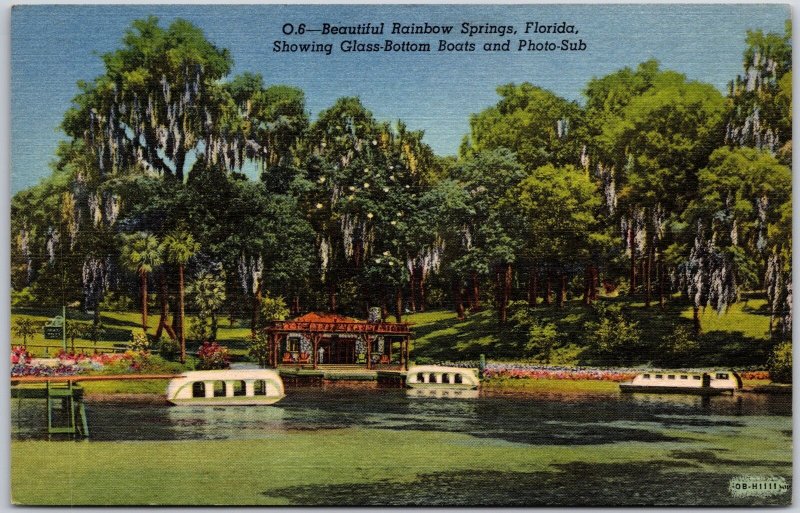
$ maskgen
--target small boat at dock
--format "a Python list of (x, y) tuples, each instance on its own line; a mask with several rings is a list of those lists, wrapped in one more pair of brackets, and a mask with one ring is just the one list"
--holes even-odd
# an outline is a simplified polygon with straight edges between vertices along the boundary
[(285, 397), (284, 387), (281, 377), (275, 370), (265, 369), (227, 369), (225, 370), (193, 371), (185, 372), (181, 376), (171, 380), (167, 388), (167, 400), (176, 405), (268, 405), (276, 403)]
[(661, 393), (671, 393), (705, 395), (718, 395), (726, 393), (732, 394), (743, 386), (740, 376), (736, 372), (728, 370), (729, 371), (698, 372), (664, 371), (650, 372), (639, 374), (630, 382), (620, 383), (620, 392)]
[(434, 365), (417, 365), (410, 367), (406, 374), (406, 386), (410, 388), (462, 389), (475, 389), (479, 387), (480, 383), (477, 369), (468, 368), (450, 367)]

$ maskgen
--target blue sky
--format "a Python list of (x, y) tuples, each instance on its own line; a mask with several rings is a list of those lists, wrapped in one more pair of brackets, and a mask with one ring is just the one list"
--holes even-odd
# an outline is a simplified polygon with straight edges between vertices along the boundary
[[(589, 80), (652, 58), (690, 78), (711, 83), (725, 93), (727, 82), (741, 72), (746, 29), (782, 32), (790, 11), (786, 5), (707, 5), (616, 5), (349, 5), (235, 5), (229, 6), (195, 5), (17, 6), (12, 13), (12, 193), (32, 185), (48, 174), (57, 141), (64, 136), (57, 128), (77, 89), (76, 81), (92, 79), (103, 72), (99, 55), (119, 47), (122, 35), (134, 19), (156, 14), (165, 25), (180, 16), (202, 28), (210, 41), (231, 51), (235, 64), (233, 74), (249, 71), (261, 73), (268, 84), (290, 84), (305, 90), (309, 113), (314, 117), (341, 96), (358, 96), (379, 120), (404, 120), (410, 128), (425, 130), (425, 140), (440, 154), (454, 154), (469, 128), (469, 115), (497, 102), (495, 89), (499, 84), (527, 81), (582, 103), (581, 91)], [(522, 33), (526, 21), (549, 23), (565, 21), (576, 26), (588, 49), (582, 52), (437, 53), (424, 54), (374, 53), (293, 54), (272, 52), (273, 40), (291, 39), (281, 33), (284, 22), (316, 26), (323, 23), (348, 24), (385, 22), (426, 23), (440, 24), (483, 23), (513, 25)], [(437, 36), (353, 37), (368, 43), (388, 39), (437, 42)], [(497, 42), (507, 39), (494, 36), (476, 38), (455, 34), (446, 38), (452, 42)], [(292, 42), (341, 42), (342, 37), (310, 35), (294, 38)], [(524, 35), (510, 36), (513, 44)]]

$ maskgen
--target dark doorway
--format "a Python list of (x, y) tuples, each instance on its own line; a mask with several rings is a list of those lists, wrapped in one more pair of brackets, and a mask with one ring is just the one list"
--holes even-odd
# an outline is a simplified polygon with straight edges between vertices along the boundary
[(323, 350), (321, 363), (326, 364), (356, 364), (355, 343), (355, 338), (341, 338), (335, 335), (325, 339), (320, 342), (320, 346)]

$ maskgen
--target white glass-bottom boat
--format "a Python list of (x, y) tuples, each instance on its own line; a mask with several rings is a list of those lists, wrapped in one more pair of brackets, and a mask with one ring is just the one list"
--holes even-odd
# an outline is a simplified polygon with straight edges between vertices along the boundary
[(742, 381), (738, 374), (732, 371), (696, 372), (666, 371), (655, 371), (637, 375), (631, 382), (620, 383), (620, 391), (625, 392), (662, 393), (677, 393), (707, 395), (717, 395), (725, 393), (731, 393), (742, 387)]
[(437, 365), (417, 365), (410, 367), (406, 374), (406, 386), (411, 388), (466, 389), (475, 389), (479, 387), (480, 383), (477, 369), (439, 366)]
[(193, 371), (183, 373), (181, 377), (171, 380), (167, 388), (167, 401), (177, 405), (267, 405), (276, 403), (285, 397), (283, 382), (279, 374), (275, 370), (263, 369), (227, 369), (225, 370)]

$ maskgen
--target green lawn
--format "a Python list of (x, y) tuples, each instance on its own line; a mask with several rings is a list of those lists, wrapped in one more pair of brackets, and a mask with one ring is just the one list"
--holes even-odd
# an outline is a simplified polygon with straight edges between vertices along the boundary
[[(412, 343), (412, 357), (437, 361), (456, 360), (476, 360), (481, 353), (494, 360), (524, 360), (532, 358), (523, 349), (526, 335), (502, 329), (498, 325), (496, 312), (488, 307), (459, 321), (453, 311), (439, 310), (409, 315), (404, 319), (414, 324), (415, 337)], [(764, 299), (751, 299), (732, 305), (727, 312), (720, 314), (709, 308), (702, 312), (700, 344), (704, 360), (697, 363), (705, 365), (722, 364), (736, 366), (764, 365), (769, 339), (769, 314)], [(639, 326), (648, 354), (643, 354), (643, 364), (658, 353), (662, 338), (669, 335), (677, 325), (692, 326), (692, 308), (676, 301), (670, 302), (662, 311), (656, 301), (647, 309), (641, 301), (631, 301), (626, 298), (607, 298), (606, 301), (621, 303), (626, 314)], [(543, 322), (555, 324), (564, 342), (552, 352), (550, 364), (575, 365), (581, 363), (581, 354), (585, 346), (584, 323), (591, 318), (592, 311), (578, 300), (567, 303), (565, 307), (541, 306), (535, 311)]]
[[(90, 352), (96, 347), (101, 350), (108, 350), (113, 349), (115, 345), (125, 345), (125, 341), (119, 339), (131, 330), (141, 328), (141, 313), (133, 310), (128, 312), (102, 312), (101, 321), (104, 327), (114, 334), (118, 335), (118, 340), (105, 339), (101, 340), (95, 345), (91, 340), (76, 338), (75, 343), (76, 348), (83, 348), (85, 352)], [(229, 348), (231, 354), (244, 356), (247, 352), (246, 342), (250, 335), (249, 321), (237, 321), (231, 327), (227, 319), (222, 319), (218, 331), (219, 343)], [(28, 338), (29, 351), (36, 356), (54, 355), (62, 345), (62, 340), (45, 340), (42, 332)], [(60, 309), (12, 309), (11, 316), (11, 326), (19, 318), (27, 318), (43, 323), (48, 321), (55, 316), (61, 314)], [(69, 310), (68, 319), (84, 322), (90, 322), (92, 317), (83, 313)], [(158, 326), (159, 315), (149, 315), (148, 320), (148, 333), (153, 334)], [(11, 345), (23, 345), (23, 339), (11, 333)], [(68, 338), (67, 343), (70, 350), (71, 342)]]

